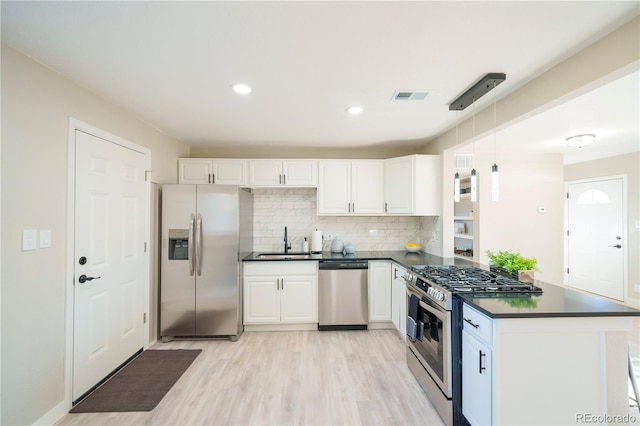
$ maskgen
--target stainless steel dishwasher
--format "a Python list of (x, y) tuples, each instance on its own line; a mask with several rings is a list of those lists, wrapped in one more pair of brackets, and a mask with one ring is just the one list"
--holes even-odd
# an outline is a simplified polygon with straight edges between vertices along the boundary
[(318, 302), (318, 327), (319, 331), (336, 330), (366, 330), (368, 322), (368, 262), (354, 259), (329, 259), (319, 261)]

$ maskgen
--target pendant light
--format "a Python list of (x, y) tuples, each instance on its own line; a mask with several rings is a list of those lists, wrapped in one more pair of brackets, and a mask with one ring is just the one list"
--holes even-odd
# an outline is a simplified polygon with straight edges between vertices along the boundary
[[(477, 202), (477, 177), (475, 167), (473, 167), (471, 171), (470, 178), (470, 194), (471, 202)], [(473, 138), (475, 138), (475, 97), (472, 100), (472, 122)], [(476, 141), (472, 142), (472, 147), (473, 157), (475, 157), (475, 142)]]
[(497, 154), (496, 143), (497, 125), (496, 112), (496, 96), (496, 84), (494, 80), (494, 82), (494, 132), (494, 163), (492, 167), (491, 180), (491, 198), (493, 202), (499, 201), (499, 176), (497, 163), (496, 158)]
[[(454, 176), (454, 202), (459, 202), (460, 200), (460, 179), (459, 174), (456, 170), (456, 172)], [(456, 112), (456, 147), (458, 144), (458, 112)]]
[[(475, 139), (475, 100), (480, 98), (487, 93), (493, 88), (495, 96), (495, 90), (496, 86), (502, 83), (506, 78), (506, 74), (502, 73), (489, 73), (485, 75), (449, 105), (449, 110), (462, 111), (470, 105), (474, 107), (473, 116), (473, 136)], [(498, 167), (495, 161), (495, 132), (494, 135), (494, 164), (492, 167), (492, 199), (497, 200), (498, 194)], [(471, 202), (477, 202), (477, 174), (474, 167), (471, 171), (470, 181), (471, 183)], [(496, 129), (495, 107), (496, 108), (494, 99), (494, 133)], [(475, 152), (475, 142), (473, 146)]]

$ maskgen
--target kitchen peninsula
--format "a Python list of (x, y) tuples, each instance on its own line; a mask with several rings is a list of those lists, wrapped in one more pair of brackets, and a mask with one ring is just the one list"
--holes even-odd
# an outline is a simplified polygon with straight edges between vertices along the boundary
[[(451, 310), (451, 381), (452, 397), (446, 400), (450, 407), (438, 412), (446, 423), (458, 424), (463, 416), (472, 424), (577, 424), (583, 415), (628, 418), (627, 379), (627, 333), (631, 330), (632, 318), (640, 316), (640, 311), (604, 298), (562, 286), (536, 281), (533, 285), (543, 290), (541, 294), (521, 295), (503, 295), (455, 294)], [(402, 251), (364, 251), (349, 255), (324, 252), (305, 259), (285, 260), (281, 262), (317, 262), (324, 259), (346, 258), (389, 263), (411, 273), (418, 265), (446, 265), (464, 268), (478, 265), (463, 259), (446, 259), (421, 252), (409, 253)], [(244, 262), (261, 262), (258, 252), (245, 257)], [(406, 303), (406, 295), (399, 303)], [(390, 281), (395, 280), (391, 272)]]

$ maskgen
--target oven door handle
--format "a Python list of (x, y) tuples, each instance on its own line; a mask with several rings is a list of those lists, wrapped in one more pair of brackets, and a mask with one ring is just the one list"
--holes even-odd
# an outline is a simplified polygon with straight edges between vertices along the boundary
[(447, 322), (446, 314), (435, 308), (427, 304), (422, 301), (419, 301), (419, 303), (422, 308), (435, 316), (443, 322)]

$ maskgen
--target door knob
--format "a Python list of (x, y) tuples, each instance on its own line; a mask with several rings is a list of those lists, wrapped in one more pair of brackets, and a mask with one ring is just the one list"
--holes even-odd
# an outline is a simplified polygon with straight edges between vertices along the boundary
[(88, 277), (84, 274), (80, 276), (78, 281), (82, 284), (83, 283), (88, 282), (86, 281), (91, 281), (95, 279), (99, 279), (102, 277)]
[(619, 249), (623, 247), (619, 244), (615, 244), (617, 245), (612, 245), (608, 246), (611, 247), (618, 248)]

